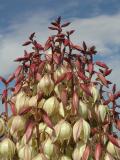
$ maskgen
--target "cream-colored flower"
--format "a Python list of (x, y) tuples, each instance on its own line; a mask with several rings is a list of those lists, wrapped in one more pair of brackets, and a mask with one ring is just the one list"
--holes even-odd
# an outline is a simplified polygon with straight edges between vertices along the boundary
[(57, 110), (58, 112), (59, 106), (59, 102), (55, 96), (51, 96), (53, 97), (48, 98), (45, 102), (43, 106), (43, 109), (47, 112), (49, 116), (56, 114)]
[(41, 79), (37, 86), (37, 92), (41, 91), (47, 96), (51, 94), (51, 93), (54, 89), (54, 84), (53, 80), (52, 80), (50, 75), (46, 74), (41, 78)]
[(17, 112), (18, 114), (19, 112), (22, 108), (30, 106), (29, 105), (29, 100), (30, 98), (22, 91), (20, 92), (16, 95), (16, 101), (15, 105)]
[(12, 125), (11, 123), (10, 132), (12, 136), (15, 132), (18, 133), (19, 131), (23, 131), (25, 128), (26, 121), (24, 117), (17, 115), (18, 116), (14, 116), (12, 120)]
[(32, 159), (36, 154), (36, 153), (35, 149), (31, 146), (27, 144), (25, 146), (21, 148), (18, 152), (18, 155), (21, 160), (32, 160)]
[(13, 157), (15, 153), (16, 147), (15, 149), (15, 144), (8, 138), (6, 138), (3, 140), (2, 141), (0, 144), (0, 154), (3, 160), (4, 159), (8, 159), (9, 160), (10, 159), (11, 160)]
[(72, 134), (72, 129), (71, 124), (64, 120), (62, 120), (58, 122), (55, 127), (56, 139), (61, 140), (59, 141), (69, 140)]
[(45, 155), (49, 158), (53, 155), (54, 151), (54, 145), (51, 139), (49, 138), (45, 140), (43, 144), (43, 150)]
[(75, 142), (77, 142), (77, 140), (81, 139), (82, 140), (86, 143), (89, 138), (90, 134), (90, 126), (88, 122), (81, 118), (82, 119), (80, 119), (74, 124), (73, 129), (73, 137)]
[(65, 67), (63, 66), (61, 66), (58, 68), (57, 69), (54, 73), (54, 79), (56, 80), (60, 77), (67, 71)]

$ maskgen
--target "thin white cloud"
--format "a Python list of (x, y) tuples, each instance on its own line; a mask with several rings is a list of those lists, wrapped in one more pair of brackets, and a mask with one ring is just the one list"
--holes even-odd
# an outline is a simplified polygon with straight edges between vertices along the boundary
[(0, 54), (0, 75), (6, 76), (14, 70), (16, 63), (12, 61), (19, 56), (23, 55), (24, 47), (22, 47), (23, 42), (27, 40), (28, 36), (33, 32), (35, 31), (37, 36), (37, 39), (42, 43), (44, 43), (47, 39), (47, 38), (50, 33), (48, 30), (48, 27), (50, 19), (53, 15), (53, 13), (52, 12), (49, 12), (45, 13), (37, 13), (33, 15), (28, 17), (26, 16), (24, 20), (25, 21), (16, 22), (16, 23), (14, 22), (10, 25), (8, 29), (10, 31), (7, 33), (4, 34), (6, 35), (0, 37), (0, 49), (1, 47)]
[[(15, 64), (13, 61), (15, 58), (23, 54), (24, 47), (20, 45), (26, 40), (30, 33), (34, 32), (34, 30), (37, 34), (37, 38), (42, 44), (46, 41), (48, 36), (50, 35), (50, 30), (49, 32), (47, 26), (48, 28), (50, 21), (51, 17), (55, 16), (55, 12), (47, 12), (43, 13), (39, 12), (40, 13), (33, 14), (29, 16), (25, 16), (23, 21), (19, 21), (12, 22), (10, 26), (9, 25), (9, 30), (10, 32), (5, 34), (4, 36), (1, 36), (0, 41), (0, 62), (1, 60), (0, 67), (0, 75), (6, 76), (7, 75), (12, 71), (14, 70)], [(72, 23), (70, 28), (74, 29), (77, 31), (75, 33), (72, 37), (73, 41), (78, 44), (78, 43), (81, 44), (83, 40), (87, 42), (87, 44), (92, 45), (90, 44), (96, 45), (97, 49), (100, 53), (111, 55), (114, 54), (114, 49), (109, 48), (110, 45), (115, 45), (116, 47), (119, 46), (120, 42), (120, 23), (118, 20), (120, 19), (120, 15), (118, 12), (118, 14), (111, 16), (104, 16), (106, 15), (99, 16), (92, 18), (81, 19), (77, 18), (73, 18), (69, 19)], [(117, 75), (120, 73), (119, 65), (119, 61), (120, 57), (119, 55), (116, 60), (116, 62), (113, 58), (113, 62), (109, 62), (111, 67), (112, 68), (116, 67), (116, 70), (113, 70), (112, 77), (112, 79), (119, 83), (120, 79)]]
[(97, 48), (99, 52), (105, 54), (109, 54), (113, 53), (113, 49), (112, 51), (109, 47), (111, 45), (119, 45), (120, 43), (120, 23), (119, 18), (120, 20), (120, 14), (115, 14), (117, 15), (109, 16), (104, 16), (106, 15), (99, 16), (92, 18), (84, 19), (74, 18), (72, 19), (72, 23), (71, 27), (76, 29), (76, 32), (73, 37), (76, 43), (77, 42), (80, 40), (81, 43), (84, 39), (84, 41), (88, 42), (88, 44), (92, 44), (96, 45)]
[(110, 81), (111, 79), (113, 83), (117, 84), (117, 90), (120, 90), (120, 55), (118, 56), (113, 55), (113, 57), (112, 55), (108, 61), (106, 61), (110, 67), (111, 69), (112, 67), (112, 72), (110, 76), (109, 77)]

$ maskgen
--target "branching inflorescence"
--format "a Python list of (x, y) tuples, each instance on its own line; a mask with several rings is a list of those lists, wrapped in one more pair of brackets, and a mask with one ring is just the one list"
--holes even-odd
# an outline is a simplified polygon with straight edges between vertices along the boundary
[[(1, 95), (5, 110), (0, 117), (0, 154), (1, 160), (71, 160), (107, 160), (120, 159), (120, 141), (116, 134), (113, 131), (113, 125), (118, 129), (120, 129), (120, 125), (119, 114), (116, 109), (119, 107), (116, 100), (120, 97), (120, 92), (116, 91), (116, 85), (109, 81), (106, 77), (111, 74), (112, 69), (109, 68), (104, 62), (96, 61), (93, 59), (96, 54), (95, 46), (89, 47), (83, 42), (82, 46), (76, 45), (69, 39), (74, 32), (74, 30), (63, 32), (63, 29), (69, 25), (70, 23), (61, 24), (61, 17), (58, 17), (58, 19), (51, 23), (53, 25), (49, 29), (54, 30), (58, 33), (49, 37), (44, 46), (35, 40), (35, 33), (31, 34), (28, 41), (23, 44), (23, 46), (32, 45), (33, 52), (24, 51), (24, 57), (19, 57), (14, 61), (20, 63), (15, 72), (11, 74), (7, 80), (0, 76), (1, 81), (5, 87)], [(9, 85), (13, 81), (15, 86), (11, 87)], [(111, 91), (107, 91), (111, 84), (112, 86)], [(12, 112), (8, 113), (8, 107), (9, 107)]]

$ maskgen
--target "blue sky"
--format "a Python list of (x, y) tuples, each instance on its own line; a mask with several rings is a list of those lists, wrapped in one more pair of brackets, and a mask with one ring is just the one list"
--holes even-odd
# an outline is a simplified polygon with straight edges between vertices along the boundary
[(35, 31), (38, 39), (43, 45), (51, 33), (47, 28), (52, 20), (61, 15), (64, 21), (71, 21), (72, 23), (69, 28), (75, 29), (76, 31), (73, 37), (73, 41), (77, 44), (81, 44), (83, 40), (89, 45), (96, 45), (98, 53), (97, 59), (107, 62), (113, 70), (113, 72), (109, 79), (116, 83), (120, 90), (120, 0), (11, 0), (13, 1), (7, 0), (0, 0), (0, 49), (1, 47), (0, 54), (0, 75), (7, 76), (15, 69), (16, 65), (13, 61), (17, 56), (22, 55), (25, 48), (20, 45), (26, 40), (30, 33)]

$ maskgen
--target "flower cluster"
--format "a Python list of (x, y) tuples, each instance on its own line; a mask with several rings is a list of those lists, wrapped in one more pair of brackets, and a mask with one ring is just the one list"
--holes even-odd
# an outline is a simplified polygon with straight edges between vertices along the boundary
[[(94, 62), (94, 56), (96, 53), (95, 46), (87, 47), (85, 42), (80, 46), (73, 44), (69, 37), (73, 34), (74, 30), (63, 32), (63, 28), (68, 26), (70, 23), (61, 24), (61, 19), (59, 16), (58, 19), (51, 23), (52, 25), (49, 29), (58, 31), (56, 35), (52, 35), (46, 42), (44, 47), (35, 40), (35, 33), (31, 34), (28, 41), (23, 44), (23, 46), (32, 45), (33, 52), (25, 51), (24, 56), (16, 59), (15, 62), (21, 62), (13, 74), (10, 75), (6, 81), (2, 76), (0, 79), (4, 84), (5, 88), (2, 93), (2, 102), (5, 106), (5, 112), (1, 113), (0, 118), (0, 156), (1, 160), (95, 160), (105, 160), (120, 159), (120, 141), (116, 134), (113, 131), (113, 125), (120, 129), (120, 122), (117, 110), (118, 107), (117, 100), (120, 96), (120, 92), (116, 91), (116, 85), (112, 85), (112, 91), (108, 91), (112, 83), (106, 78), (112, 71), (106, 64), (100, 61)], [(9, 84), (12, 80), (14, 83), (14, 87), (10, 87)], [(8, 108), (10, 108), (10, 113), (8, 113)]]

